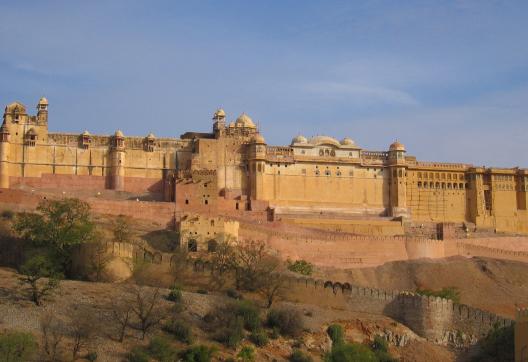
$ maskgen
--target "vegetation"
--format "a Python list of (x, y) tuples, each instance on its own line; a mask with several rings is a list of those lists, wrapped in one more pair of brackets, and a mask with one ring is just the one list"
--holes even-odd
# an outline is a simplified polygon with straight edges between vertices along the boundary
[(344, 332), (342, 326), (337, 324), (332, 324), (327, 328), (327, 332), (329, 336), (332, 341), (333, 345), (340, 344), (344, 343)]
[(304, 260), (297, 260), (293, 262), (292, 263), (289, 259), (288, 262), (288, 270), (297, 273), (308, 276), (312, 274), (314, 269), (314, 265), (311, 263)]
[(33, 335), (29, 333), (15, 332), (0, 334), (0, 362), (23, 362), (31, 360), (37, 349), (37, 344)]
[(0, 217), (3, 219), (8, 220), (12, 220), (14, 218), (15, 214), (13, 211), (5, 209), (7, 210), (1, 210)]
[(113, 236), (113, 241), (117, 242), (126, 243), (130, 242), (132, 237), (131, 224), (130, 220), (127, 216), (123, 215), (119, 215), (114, 221), (112, 230)]
[(298, 311), (293, 309), (284, 308), (282, 309), (273, 309), (268, 312), (267, 319), (267, 325), (272, 328), (278, 328), (281, 335), (289, 336), (294, 337), (300, 335), (303, 329), (303, 322), (302, 315)]
[(460, 303), (460, 292), (454, 287), (445, 287), (440, 290), (436, 291), (435, 291), (428, 289), (424, 289), (418, 288), (416, 291), (417, 294), (427, 296), (431, 296), (438, 297), (451, 300), (455, 303)]
[(261, 347), (265, 346), (268, 342), (269, 341), (268, 336), (265, 330), (261, 329), (259, 330), (254, 331), (250, 334), (249, 338), (256, 346)]
[(192, 344), (193, 340), (193, 336), (192, 333), (191, 328), (188, 324), (181, 320), (173, 318), (164, 326), (164, 330), (172, 335), (179, 341), (188, 344)]
[(149, 356), (147, 352), (142, 347), (138, 346), (137, 346), (132, 349), (127, 358), (128, 362), (149, 362)]
[(181, 360), (185, 362), (210, 362), (215, 354), (216, 350), (214, 347), (210, 347), (203, 345), (199, 345), (197, 346), (193, 346), (183, 351), (180, 355)]
[(477, 356), (474, 357), (473, 361), (481, 361), (485, 362), (498, 361), (514, 361), (514, 326), (500, 327), (496, 324), (493, 329), (479, 343), (480, 351)]
[(367, 346), (361, 344), (351, 343), (342, 343), (338, 344), (334, 344), (331, 351), (325, 355), (324, 360), (326, 362), (355, 362), (359, 361), (364, 362), (377, 362), (378, 360), (374, 352), (370, 350)]
[(52, 294), (55, 289), (58, 288), (62, 275), (57, 271), (53, 262), (47, 255), (35, 255), (26, 261), (20, 268), (21, 277), (20, 278), (20, 283), (27, 285), (31, 300), (38, 306), (42, 305), (43, 299)]
[(375, 354), (377, 358), (378, 361), (383, 362), (393, 362), (398, 361), (393, 357), (391, 356), (388, 350), (388, 344), (386, 340), (380, 336), (375, 336), (374, 340), (370, 346), (372, 350)]
[(137, 321), (136, 323), (129, 325), (135, 329), (141, 331), (142, 335), (142, 339), (144, 339), (145, 335), (154, 327), (160, 324), (161, 321), (165, 315), (165, 311), (160, 306), (160, 293), (159, 289), (152, 289), (135, 287), (133, 291), (134, 296), (131, 310)]
[(106, 243), (102, 238), (100, 234), (97, 234), (96, 239), (91, 243), (89, 263), (89, 269), (93, 276), (93, 280), (98, 282), (102, 280), (103, 274), (108, 264), (112, 260), (112, 255), (108, 251)]
[(51, 312), (46, 312), (40, 319), (40, 329), (42, 336), (43, 344), (43, 348), (45, 353), (49, 360), (54, 361), (58, 360), (60, 356), (62, 345), (66, 336), (66, 327), (63, 321), (55, 317), (55, 315)]
[(133, 315), (133, 300), (128, 297), (126, 293), (123, 293), (121, 298), (112, 302), (111, 309), (111, 321), (115, 324), (118, 337), (117, 338), (118, 342), (123, 342), (126, 333), (126, 329), (129, 327), (131, 319)]
[(181, 288), (179, 285), (176, 284), (172, 286), (168, 295), (167, 299), (173, 302), (179, 303), (182, 299), (182, 295)]
[(150, 356), (156, 360), (162, 362), (171, 362), (175, 360), (177, 355), (177, 351), (173, 348), (168, 340), (164, 338), (159, 336), (154, 336), (151, 340), (146, 350), (149, 356)]
[(255, 361), (255, 353), (254, 349), (250, 346), (244, 346), (241, 350), (237, 355), (238, 360), (242, 362), (251, 362)]
[(292, 362), (313, 362), (313, 358), (309, 355), (302, 351), (298, 349), (294, 349), (292, 353), (289, 358), (289, 361)]
[(71, 271), (71, 255), (73, 248), (77, 245), (94, 240), (95, 234), (95, 226), (91, 220), (90, 211), (90, 206), (85, 202), (78, 199), (70, 198), (58, 200), (44, 200), (40, 202), (37, 208), (37, 213), (23, 213), (18, 215), (13, 226), (19, 236), (31, 242), (33, 246), (47, 249), (53, 256), (57, 264), (62, 267), (62, 272), (69, 274)]

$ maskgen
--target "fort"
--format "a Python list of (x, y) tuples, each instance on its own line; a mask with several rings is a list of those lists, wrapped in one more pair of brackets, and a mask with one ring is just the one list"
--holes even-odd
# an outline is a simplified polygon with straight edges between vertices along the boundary
[(497, 232), (528, 233), (528, 170), (517, 168), (488, 168), (466, 164), (423, 162), (408, 154), (403, 144), (397, 141), (383, 151), (365, 150), (346, 136), (340, 141), (328, 136), (304, 137), (300, 135), (293, 138), (289, 146), (269, 146), (253, 121), (247, 114), (240, 115), (235, 121), (228, 123), (225, 111), (220, 109), (214, 112), (211, 133), (186, 132), (179, 138), (156, 137), (151, 133), (143, 137), (131, 137), (118, 130), (112, 135), (93, 135), (86, 131), (75, 134), (48, 132), (48, 100), (42, 97), (38, 102), (36, 115), (30, 115), (23, 104), (15, 102), (6, 106), (0, 131), (0, 189), (74, 190), (95, 191), (111, 190), (132, 194), (139, 201), (157, 201), (174, 205), (173, 215), (179, 218), (184, 212), (236, 215), (308, 225), (315, 219), (327, 219), (319, 227), (356, 233), (379, 234), (401, 234), (403, 229), (393, 219), (423, 223), (468, 223), (479, 229), (490, 229)]

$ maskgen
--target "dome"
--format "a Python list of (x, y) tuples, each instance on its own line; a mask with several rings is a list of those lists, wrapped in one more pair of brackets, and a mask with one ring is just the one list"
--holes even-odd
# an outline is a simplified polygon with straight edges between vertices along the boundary
[(341, 145), (337, 140), (331, 137), (327, 136), (316, 136), (312, 138), (311, 138), (309, 142), (311, 144), (316, 145), (314, 146), (321, 145), (334, 145), (332, 146), (340, 147)]
[(117, 130), (115, 133), (115, 137), (118, 137), (123, 138), (124, 136), (123, 132), (121, 130)]
[(242, 113), (236, 120), (235, 125), (238, 127), (252, 128), (256, 128), (256, 126), (253, 122), (251, 118), (245, 113)]
[(230, 122), (229, 124), (229, 128), (234, 128), (235, 127), (235, 123), (234, 122)]
[(356, 145), (355, 144), (355, 143), (351, 138), (347, 137), (346, 137), (342, 140), (341, 141), (341, 145), (350, 146)]
[(226, 117), (226, 115), (225, 111), (221, 108), (220, 108), (218, 109), (217, 109), (213, 116), (213, 119), (224, 118)]
[(48, 105), (48, 100), (44, 97), (40, 98), (40, 99), (38, 103), (40, 105)]
[(82, 134), (82, 136), (90, 136), (90, 134), (86, 129)]
[(308, 142), (307, 138), (301, 135), (295, 136), (292, 140), (291, 144), (306, 144)]
[(397, 140), (395, 142), (391, 144), (389, 150), (392, 151), (406, 151), (405, 148), (405, 146)]
[(263, 136), (259, 133), (256, 133), (251, 139), (251, 143), (266, 144), (266, 142)]
[(26, 110), (25, 106), (21, 103), (17, 101), (8, 105), (5, 110), (6, 110), (6, 113), (11, 113), (16, 111), (19, 113), (25, 114), (26, 112)]
[(146, 138), (149, 139), (155, 139), (155, 136), (151, 131), (147, 136)]

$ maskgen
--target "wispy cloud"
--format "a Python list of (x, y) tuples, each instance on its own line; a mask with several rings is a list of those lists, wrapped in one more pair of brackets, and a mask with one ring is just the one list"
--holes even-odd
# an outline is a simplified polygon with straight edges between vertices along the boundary
[(330, 82), (316, 82), (307, 84), (302, 87), (304, 91), (315, 94), (322, 97), (327, 97), (341, 99), (354, 104), (362, 105), (382, 104), (415, 106), (420, 103), (410, 94), (401, 90), (382, 87), (346, 83)]

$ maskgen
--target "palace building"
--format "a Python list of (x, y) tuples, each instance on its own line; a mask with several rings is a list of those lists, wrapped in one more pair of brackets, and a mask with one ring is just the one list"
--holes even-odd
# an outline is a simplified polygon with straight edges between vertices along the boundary
[(325, 136), (306, 138), (298, 134), (288, 146), (269, 146), (253, 121), (246, 113), (229, 123), (223, 109), (215, 111), (211, 133), (188, 132), (177, 138), (157, 137), (151, 133), (143, 137), (129, 136), (118, 130), (112, 135), (93, 135), (87, 131), (76, 134), (48, 132), (48, 101), (43, 97), (38, 103), (36, 115), (29, 115), (25, 106), (18, 102), (11, 103), (5, 109), (0, 135), (0, 188), (25, 188), (88, 190), (113, 190), (137, 195), (161, 202), (174, 202), (178, 211), (221, 213), (225, 211), (254, 212), (267, 212), (273, 215), (306, 215), (348, 218), (358, 217), (366, 218), (398, 217), (417, 222), (464, 222), (499, 231), (528, 233), (528, 170), (516, 168), (488, 168), (456, 163), (423, 162), (408, 154), (404, 145), (396, 140), (384, 151), (367, 151), (346, 136), (341, 140)]

